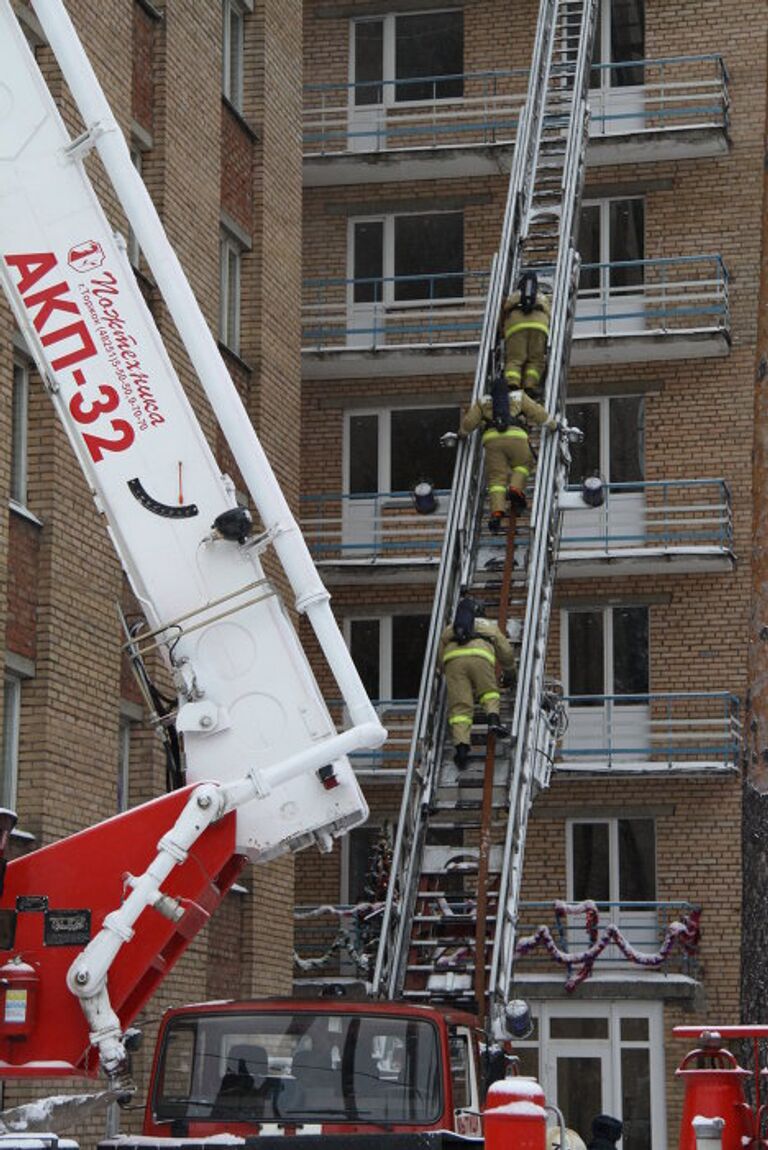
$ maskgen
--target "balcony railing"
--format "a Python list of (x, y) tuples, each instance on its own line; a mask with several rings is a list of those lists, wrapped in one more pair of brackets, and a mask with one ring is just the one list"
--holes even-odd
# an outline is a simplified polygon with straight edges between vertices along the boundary
[[(741, 737), (738, 697), (723, 690), (611, 695), (573, 695), (564, 697), (568, 726), (557, 750), (554, 767), (558, 773), (625, 774), (720, 774), (734, 771), (739, 761)], [(375, 708), (390, 735), (382, 748), (353, 754), (350, 759), (359, 775), (394, 779), (403, 773), (410, 743), (416, 699), (393, 700), (373, 700)], [(344, 720), (337, 704), (332, 704), (333, 719)]]
[[(304, 280), (302, 345), (305, 352), (448, 349), (473, 347), (479, 341), (488, 277), (486, 272), (468, 270), (443, 274), (383, 277), (366, 279), (316, 278)], [(730, 326), (727, 270), (719, 254), (697, 255), (583, 265), (582, 282), (591, 286), (579, 290), (574, 333), (575, 340), (615, 337), (663, 337), (728, 333)]]
[[(388, 736), (384, 745), (372, 751), (353, 752), (348, 756), (358, 776), (380, 776), (393, 779), (404, 776), (413, 729), (413, 724), (417, 703), (415, 699), (375, 699), (371, 700), (380, 720), (387, 730)], [(341, 703), (333, 699), (329, 704), (334, 720), (341, 722), (346, 718), (341, 712)]]
[[(382, 911), (374, 904), (337, 904), (330, 902), (325, 905), (298, 905), (294, 909), (297, 974), (323, 976), (365, 974), (375, 947)], [(630, 948), (641, 955), (657, 955), (674, 924), (685, 920), (698, 909), (692, 903), (681, 901), (601, 902), (594, 904), (599, 914), (598, 937), (610, 923), (618, 928)], [(590, 946), (590, 938), (584, 917), (556, 914), (553, 902), (521, 902), (517, 936), (521, 942), (531, 937), (543, 926), (547, 927), (554, 943), (561, 953), (580, 954)], [(646, 978), (655, 971), (668, 975), (679, 974), (695, 979), (699, 976), (698, 947), (673, 945), (662, 963), (654, 968), (633, 963), (624, 956), (616, 945), (611, 944), (602, 950), (594, 965), (594, 976), (607, 973), (622, 974), (629, 978)], [(444, 956), (454, 967), (473, 962), (473, 906), (464, 899), (460, 908), (468, 941), (467, 948), (452, 944)], [(518, 955), (515, 968), (522, 977), (551, 972), (556, 960), (542, 947)], [(454, 913), (446, 920), (454, 935), (462, 930)], [(558, 966), (565, 978), (577, 974), (578, 966)], [(438, 906), (421, 903), (421, 914), (439, 913)], [(496, 913), (492, 893), (489, 913)], [(442, 900), (450, 904), (450, 895)]]
[(301, 502), (301, 528), (313, 557), (318, 562), (339, 564), (424, 563), (437, 562), (442, 548), (450, 490), (435, 491), (438, 507), (430, 516), (418, 513), (409, 492), (380, 492), (356, 494), (328, 493), (303, 496)]
[(564, 698), (569, 724), (558, 750), (555, 767), (558, 772), (637, 773), (721, 773), (735, 770), (739, 760), (741, 729), (738, 697), (726, 691), (690, 691), (615, 695), (571, 695)]
[[(596, 934), (601, 937), (610, 923), (619, 930), (630, 950), (644, 956), (656, 956), (667, 939), (671, 928), (699, 909), (687, 901), (653, 902), (598, 902), (593, 904), (599, 917)], [(517, 930), (519, 950), (515, 968), (521, 976), (551, 971), (556, 960), (543, 946), (526, 953), (525, 941), (535, 935), (541, 926), (546, 927), (558, 951), (574, 955), (582, 954), (593, 944), (585, 915), (565, 915), (554, 910), (552, 902), (522, 902)], [(601, 952), (594, 965), (595, 976), (611, 972), (633, 978), (642, 978), (655, 971), (668, 975), (675, 973), (697, 979), (699, 971), (698, 945), (672, 946), (664, 961), (655, 967), (634, 963), (624, 955), (616, 945), (610, 944)], [(573, 978), (579, 965), (558, 965), (560, 969), (566, 969)]]
[(663, 553), (708, 554), (714, 552), (733, 553), (733, 522), (730, 492), (724, 479), (704, 479), (650, 481), (634, 483), (610, 483), (605, 485), (605, 501), (602, 507), (565, 511), (560, 539), (560, 559), (606, 555)]
[[(304, 152), (307, 159), (333, 155), (485, 146), (513, 142), (527, 87), (527, 70), (516, 69), (347, 84), (308, 84), (304, 92)], [(721, 55), (681, 56), (599, 65), (592, 70), (596, 85), (590, 90), (591, 130), (592, 136), (713, 128), (727, 131), (729, 106), (728, 75)], [(462, 96), (443, 98), (437, 93), (448, 84), (462, 89)], [(415, 82), (429, 95), (419, 100), (407, 99), (403, 93), (412, 92)]]
[[(730, 492), (724, 479), (683, 479), (607, 484), (603, 507), (565, 511), (560, 541), (559, 559), (600, 562), (602, 558), (680, 556), (695, 561), (715, 554), (733, 556), (733, 524)], [(436, 491), (437, 509), (431, 516), (418, 513), (409, 492), (375, 492), (350, 495), (337, 492), (302, 496), (301, 526), (314, 560), (322, 565), (354, 568), (388, 564), (429, 565), (439, 561), (450, 491)], [(492, 558), (503, 553), (504, 539), (488, 537), (483, 544)], [(523, 565), (527, 536), (523, 522), (518, 540), (519, 563)]]

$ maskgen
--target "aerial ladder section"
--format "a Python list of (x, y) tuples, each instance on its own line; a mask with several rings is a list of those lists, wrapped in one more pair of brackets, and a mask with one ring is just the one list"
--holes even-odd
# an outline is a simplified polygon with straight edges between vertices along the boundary
[[(493, 1032), (503, 1037), (511, 991), (516, 927), (528, 813), (537, 789), (547, 786), (563, 713), (556, 686), (545, 679), (545, 655), (552, 600), (560, 514), (569, 496), (564, 492), (570, 458), (566, 433), (542, 431), (529, 521), (511, 517), (503, 562), (485, 529), (483, 459), (479, 435), (460, 440), (407, 772), (373, 982), (375, 994), (470, 1006), (484, 1019), (489, 1008)], [(527, 97), (516, 144), (499, 250), (493, 262), (472, 396), (473, 401), (488, 390), (497, 352), (502, 302), (524, 270), (534, 269), (553, 292), (544, 405), (550, 413), (563, 417), (580, 262), (576, 245), (588, 133), (587, 97), (597, 0), (541, 0)], [(438, 660), (440, 638), (464, 589), (485, 601), (504, 627), (509, 621), (521, 637), (517, 686), (509, 715), (513, 735), (508, 743), (475, 732), (469, 769), (457, 773), (446, 728), (446, 692)]]
[[(334, 837), (366, 819), (368, 810), (347, 757), (354, 750), (380, 745), (386, 735), (356, 672), (301, 534), (273, 473), (63, 5), (59, 0), (34, 0), (34, 9), (84, 121), (85, 132), (71, 139), (8, 1), (0, 0), (0, 281), (143, 611), (146, 625), (128, 644), (133, 660), (157, 647), (173, 680), (177, 698), (170, 720), (183, 741), (187, 787), (9, 864), (0, 906), (0, 951), (24, 955), (35, 971), (38, 1023), (23, 1043), (0, 1040), (2, 1075), (68, 1074), (95, 1068), (88, 1046), (97, 1047), (106, 1072), (118, 1075), (126, 1057), (121, 1038), (125, 1027), (222, 898), (246, 860), (261, 861), (312, 843), (329, 850)], [(98, 152), (232, 453), (261, 524), (259, 533), (236, 498), (234, 483), (220, 471), (136, 283), (122, 240), (110, 227), (83, 165), (92, 148)], [(307, 616), (344, 700), (350, 727), (336, 732), (291, 620), (261, 563), (268, 550), (281, 562), (297, 611)]]

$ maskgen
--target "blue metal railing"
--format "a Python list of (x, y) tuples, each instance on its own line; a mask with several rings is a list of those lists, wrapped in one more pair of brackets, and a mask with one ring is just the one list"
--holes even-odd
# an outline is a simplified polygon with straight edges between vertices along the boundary
[[(605, 484), (606, 499), (602, 507), (565, 511), (560, 540), (560, 558), (566, 560), (575, 552), (581, 557), (585, 552), (659, 551), (711, 555), (713, 550), (729, 554), (733, 552), (733, 523), (731, 497), (727, 483), (722, 478), (701, 478)], [(439, 556), (445, 524), (448, 490), (436, 490), (437, 509), (431, 516), (418, 513), (409, 492), (373, 492), (350, 495), (338, 491), (301, 496), (301, 526), (314, 560), (321, 563), (429, 562)], [(485, 546), (502, 552), (504, 539), (488, 539)], [(519, 531), (518, 548), (528, 545), (524, 524)]]
[[(307, 157), (372, 151), (454, 147), (513, 142), (527, 87), (526, 69), (501, 69), (449, 75), (346, 83), (309, 84), (305, 86), (304, 125), (304, 150)], [(592, 136), (619, 135), (632, 132), (704, 128), (729, 129), (729, 79), (724, 60), (716, 53), (599, 64), (592, 69), (597, 82), (590, 90)], [(418, 89), (419, 99), (410, 97)]]
[[(617, 927), (633, 950), (649, 955), (657, 953), (670, 926), (700, 908), (685, 900), (668, 901), (599, 901), (594, 903), (599, 915), (598, 935), (602, 933), (610, 922)], [(584, 917), (563, 915), (555, 912), (552, 901), (525, 901), (520, 904), (518, 938), (522, 939), (533, 934), (542, 925), (547, 926), (559, 950), (574, 953), (586, 950), (591, 944)], [(673, 947), (663, 964), (657, 969), (666, 973), (681, 973), (693, 978), (698, 976), (698, 949)], [(598, 958), (595, 968), (596, 972), (620, 969), (628, 974), (645, 975), (648, 968), (633, 965), (614, 947), (609, 947)], [(553, 960), (542, 948), (527, 954), (519, 954), (517, 960), (521, 972), (528, 966), (551, 966)]]
[(625, 549), (668, 550), (716, 549), (731, 553), (733, 548), (733, 521), (730, 489), (722, 478), (703, 478), (616, 483), (605, 484), (605, 502), (602, 507), (565, 511), (560, 538), (560, 556), (566, 559), (569, 552), (597, 549), (613, 552)]
[[(572, 695), (564, 697), (569, 725), (558, 748), (555, 770), (563, 771), (662, 773), (674, 771), (730, 771), (738, 765), (741, 740), (738, 696), (726, 691), (690, 691), (631, 694)], [(405, 765), (416, 705), (416, 699), (372, 700), (390, 733), (382, 749), (350, 755), (356, 769), (365, 773), (386, 773)], [(341, 704), (330, 704), (335, 715)]]
[(571, 695), (563, 697), (569, 721), (555, 765), (556, 769), (577, 770), (620, 770), (663, 771), (687, 767), (692, 770), (711, 769), (734, 769), (738, 763), (741, 738), (738, 696), (726, 691), (687, 691), (626, 694)]
[[(488, 275), (485, 271), (465, 270), (431, 274), (362, 278), (326, 277), (305, 279), (302, 341), (304, 352), (392, 347), (429, 348), (476, 344), (479, 340)], [(730, 330), (728, 271), (720, 254), (695, 255), (587, 264), (582, 266), (582, 283), (598, 284), (580, 289), (574, 331), (575, 339), (645, 334), (726, 333)], [(445, 291), (462, 284), (461, 297)], [(546, 281), (546, 267), (539, 272)], [(418, 298), (413, 298), (414, 287), (419, 291)]]

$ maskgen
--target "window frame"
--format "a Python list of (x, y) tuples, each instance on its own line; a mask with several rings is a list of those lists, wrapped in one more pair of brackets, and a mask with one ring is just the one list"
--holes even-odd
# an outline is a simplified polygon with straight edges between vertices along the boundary
[(639, 486), (646, 482), (645, 421), (645, 408), (646, 394), (640, 391), (618, 395), (589, 395), (573, 397), (566, 401), (566, 415), (569, 407), (573, 410), (578, 405), (596, 404), (599, 408), (599, 437), (598, 470), (608, 483), (612, 482), (611, 471), (611, 403), (631, 399), (641, 400), (643, 414), (639, 454), (642, 465), (642, 478), (636, 481)]
[[(26, 510), (28, 505), (29, 402), (32, 362), (16, 351), (13, 356), (12, 375), (10, 477), (9, 504)], [(19, 408), (17, 412), (17, 400)]]
[(21, 715), (23, 682), (27, 677), (6, 664), (4, 670), (3, 697), (2, 740), (0, 744), (0, 806), (15, 810), (17, 801), (20, 748)]
[(393, 621), (396, 616), (422, 616), (428, 620), (431, 616), (428, 607), (424, 606), (423, 610), (416, 609), (418, 605), (414, 604), (412, 609), (395, 612), (355, 611), (344, 616), (342, 626), (344, 641), (351, 651), (351, 641), (352, 623), (357, 622), (379, 622), (379, 666), (378, 671), (380, 695), (380, 700), (388, 703), (394, 710), (406, 704), (409, 699), (393, 699), (393, 666), (394, 660), (393, 637)]
[[(253, 10), (252, 0), (222, 0), (222, 54), (221, 87), (222, 95), (237, 113), (242, 116), (244, 104), (244, 68), (246, 19)], [(233, 56), (232, 29), (234, 23), (239, 26), (239, 49), (236, 56)], [(232, 69), (234, 61), (237, 67)]]
[[(392, 415), (395, 412), (440, 410), (451, 405), (431, 403), (410, 403), (391, 407), (387, 406), (345, 409), (342, 450), (342, 493), (346, 496), (350, 496), (351, 440), (351, 422), (353, 418), (363, 416), (376, 416), (378, 421), (378, 482), (377, 491), (369, 494), (374, 495), (385, 492), (391, 492), (392, 466), (391, 441)], [(457, 402), (456, 408), (459, 418), (461, 413), (461, 404)], [(409, 498), (408, 493), (403, 493), (402, 502)], [(400, 500), (392, 500), (399, 505)]]
[[(220, 232), (219, 250), (220, 256), (219, 279), (219, 341), (236, 356), (240, 356), (242, 320), (243, 255), (247, 249), (243, 244), (232, 232), (222, 225)], [(230, 272), (234, 267), (236, 280), (234, 304), (234, 310), (231, 310)]]
[[(625, 262), (614, 258), (611, 242), (611, 204), (639, 200), (643, 203), (642, 260), (646, 259), (647, 216), (646, 211), (646, 195), (641, 194), (602, 197), (593, 199), (585, 198), (581, 207), (582, 216), (587, 209), (599, 209), (598, 244), (599, 285), (593, 288), (580, 288), (580, 292), (590, 298), (598, 298), (610, 293), (613, 287), (611, 280), (611, 262)], [(644, 269), (641, 262), (640, 269), (641, 277), (637, 287), (641, 293), (644, 279)], [(620, 286), (617, 290), (625, 291), (630, 294), (629, 290)]]
[(609, 893), (607, 901), (616, 904), (621, 903), (621, 865), (619, 832), (621, 822), (646, 821), (653, 825), (653, 858), (655, 885), (653, 897), (646, 901), (658, 902), (658, 836), (655, 816), (650, 814), (631, 817), (614, 816), (598, 817), (574, 817), (566, 819), (566, 881), (567, 901), (574, 902), (574, 829), (576, 825), (608, 826), (608, 863)]
[[(613, 6), (614, 0), (599, 0), (598, 8), (599, 18), (595, 44), (597, 61), (598, 73), (601, 82), (591, 87), (590, 91), (595, 92), (616, 90), (620, 91), (625, 90), (628, 86), (614, 83), (614, 69), (605, 65), (629, 64), (632, 62), (613, 59), (612, 33), (613, 29)], [(646, 27), (644, 18), (643, 23), (643, 58), (645, 58), (646, 44)], [(630, 86), (636, 88), (644, 86), (642, 84)], [(641, 63), (634, 66), (642, 69)]]
[(601, 613), (603, 617), (603, 696), (616, 696), (614, 672), (614, 611), (629, 607), (645, 609), (647, 617), (647, 633), (648, 695), (652, 690), (652, 662), (651, 658), (652, 644), (652, 618), (650, 607), (645, 603), (633, 603), (605, 605), (598, 603), (573, 606), (564, 605), (561, 609), (560, 644), (561, 676), (565, 695), (569, 697), (575, 693), (571, 689), (569, 667), (570, 643), (570, 633), (569, 622), (570, 616), (580, 613)]
[[(348, 67), (349, 99), (352, 112), (364, 112), (382, 108), (387, 109), (399, 107), (413, 108), (430, 106), (441, 100), (461, 101), (465, 96), (439, 96), (418, 100), (396, 101), (396, 21), (399, 16), (442, 15), (457, 12), (464, 14), (464, 8), (456, 4), (438, 8), (416, 9), (412, 11), (396, 12), (365, 16), (354, 16), (350, 18)], [(355, 85), (356, 29), (359, 24), (381, 22), (383, 26), (382, 37), (382, 102), (359, 105), (355, 103)], [(465, 41), (460, 75), (464, 75), (466, 47)]]
[[(422, 307), (426, 300), (430, 306), (454, 306), (465, 298), (466, 246), (465, 219), (463, 209), (448, 208), (435, 210), (381, 213), (375, 213), (349, 217), (347, 225), (347, 258), (346, 262), (347, 302), (348, 309), (382, 306), (391, 309), (407, 309), (411, 307)], [(461, 270), (454, 273), (445, 271), (431, 274), (462, 276), (462, 294), (410, 300), (396, 300), (395, 233), (397, 220), (401, 218), (426, 215), (433, 216), (461, 216), (463, 225)], [(382, 283), (381, 298), (371, 303), (355, 301), (355, 229), (357, 224), (378, 223), (383, 224), (382, 247)], [(424, 278), (428, 278), (430, 273), (425, 273)]]
[(116, 803), (117, 813), (123, 813), (129, 810), (131, 805), (131, 764), (133, 737), (135, 732), (142, 720), (141, 708), (137, 704), (121, 702), (118, 720), (118, 749)]

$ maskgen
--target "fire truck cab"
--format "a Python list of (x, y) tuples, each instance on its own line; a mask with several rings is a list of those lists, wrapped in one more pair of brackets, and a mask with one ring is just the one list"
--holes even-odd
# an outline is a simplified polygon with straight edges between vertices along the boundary
[(480, 1050), (472, 1014), (395, 1002), (377, 1003), (271, 998), (258, 1000), (207, 1003), (170, 1009), (161, 1024), (147, 1097), (143, 1134), (150, 1137), (203, 1138), (225, 1133), (238, 1137), (272, 1134), (360, 1135), (397, 1132), (452, 1131), (467, 1136), (482, 1135)]

